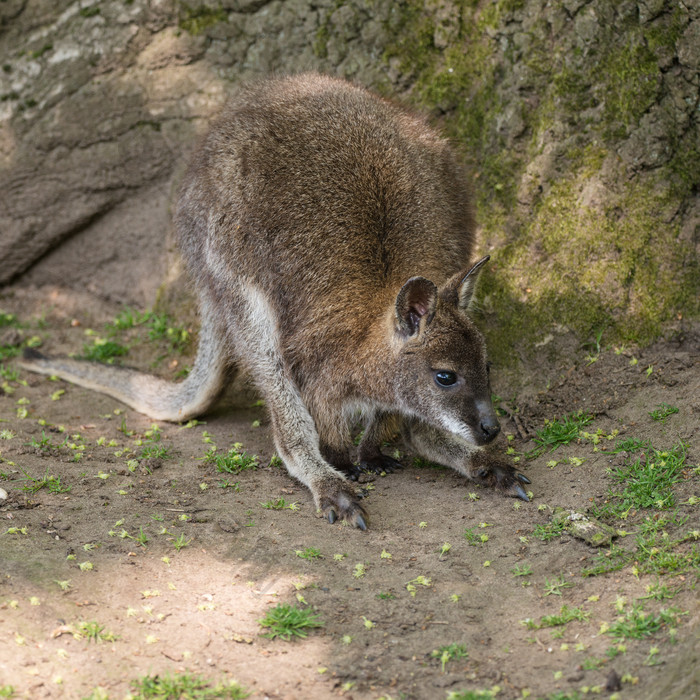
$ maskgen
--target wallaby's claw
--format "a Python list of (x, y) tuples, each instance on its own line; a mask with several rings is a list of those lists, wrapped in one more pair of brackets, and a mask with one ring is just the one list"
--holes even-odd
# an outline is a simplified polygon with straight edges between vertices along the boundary
[(516, 472), (513, 466), (503, 459), (484, 451), (479, 451), (473, 455), (471, 468), (472, 480), (511, 496), (519, 498), (529, 503), (530, 499), (522, 485), (531, 483), (530, 479), (520, 472)]
[(331, 525), (338, 519), (344, 519), (350, 524), (362, 530), (367, 530), (366, 513), (359, 501), (360, 496), (356, 492), (354, 488), (342, 480), (339, 484), (334, 483), (320, 498), (320, 510)]
[[(516, 483), (510, 489), (511, 493), (526, 502), (529, 502), (530, 500), (527, 494), (523, 488), (520, 484)], [(521, 474), (517, 476), (522, 476)]]

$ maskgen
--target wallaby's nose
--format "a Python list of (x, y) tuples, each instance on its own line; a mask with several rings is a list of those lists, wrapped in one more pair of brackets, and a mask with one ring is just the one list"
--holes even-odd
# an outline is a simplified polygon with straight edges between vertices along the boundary
[(495, 417), (493, 418), (487, 418), (481, 421), (480, 426), (483, 439), (487, 442), (491, 442), (496, 437), (500, 431), (500, 425)]

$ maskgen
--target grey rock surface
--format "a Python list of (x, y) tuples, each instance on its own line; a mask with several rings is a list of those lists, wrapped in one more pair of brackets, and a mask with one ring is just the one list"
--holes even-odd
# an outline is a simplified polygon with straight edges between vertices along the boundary
[[(239, 80), (269, 73), (315, 69), (333, 72), (371, 84), (379, 82), (382, 70), (375, 54), (382, 35), (380, 18), (358, 3), (336, 8), (335, 2), (239, 0), (222, 3), (184, 3), (161, 0), (82, 2), (43, 0), (31, 3), (12, 0), (0, 4), (0, 53), (3, 57), (0, 85), (0, 284), (22, 278), (30, 284), (55, 283), (90, 289), (107, 297), (150, 306), (166, 272), (163, 250), (168, 244), (169, 208), (176, 180), (199, 133), (224, 100), (229, 86)], [(327, 24), (333, 26), (333, 38), (325, 45), (313, 44)]]

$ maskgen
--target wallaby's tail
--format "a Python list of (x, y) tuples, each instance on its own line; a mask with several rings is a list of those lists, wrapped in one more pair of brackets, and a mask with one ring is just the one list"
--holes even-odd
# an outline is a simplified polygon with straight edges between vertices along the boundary
[(214, 402), (224, 387), (229, 363), (224, 339), (205, 308), (202, 318), (198, 350), (194, 366), (185, 380), (179, 383), (174, 383), (134, 369), (107, 365), (64, 357), (47, 357), (33, 349), (25, 349), (24, 358), (18, 363), (25, 369), (47, 375), (54, 375), (76, 384), (111, 396), (128, 405), (139, 412), (158, 420), (180, 422), (201, 414)]

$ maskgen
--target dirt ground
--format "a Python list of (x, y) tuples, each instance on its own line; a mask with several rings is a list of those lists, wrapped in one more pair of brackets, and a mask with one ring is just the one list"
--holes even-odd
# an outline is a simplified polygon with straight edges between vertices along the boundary
[[(697, 330), (647, 349), (600, 347), (575, 350), (565, 361), (552, 361), (546, 345), (517, 378), (494, 367), (494, 391), (501, 399), (504, 452), (508, 447), (532, 482), (530, 504), (477, 488), (449, 469), (414, 464), (411, 455), (403, 454), (404, 471), (361, 479), (371, 526), (367, 533), (321, 520), (308, 492), (272, 461), (274, 450), (264, 410), (246, 385), (234, 386), (215, 411), (191, 427), (154, 422), (105, 396), (20, 370), (15, 376), (11, 357), (0, 362), (0, 670), (0, 698), (125, 698), (137, 678), (193, 674), (213, 685), (235, 678), (254, 698), (416, 698), (556, 698), (611, 697), (642, 699), (700, 697), (700, 555), (695, 541), (700, 537), (700, 406), (699, 337)], [(627, 438), (647, 440), (660, 452), (686, 443), (685, 464), (673, 489), (674, 505), (631, 510), (625, 519), (604, 519), (620, 533), (613, 548), (593, 546), (551, 524), (556, 506), (584, 513), (611, 500), (609, 490), (620, 490), (607, 469), (622, 466), (630, 456), (610, 449)], [(17, 315), (0, 330), (0, 347), (39, 342), (46, 353), (81, 352), (89, 328), (101, 333), (121, 308), (58, 288), (15, 288), (0, 291), (0, 311)], [(295, 641), (264, 638), (259, 620), (281, 602), (312, 609), (324, 625)], [(575, 441), (529, 460), (535, 434), (550, 420), (581, 411), (594, 417)], [(138, 334), (123, 336), (132, 347), (124, 362), (147, 369), (161, 356), (154, 371), (173, 377), (189, 360)], [(215, 445), (224, 454), (235, 442), (260, 465), (237, 474), (219, 473), (205, 454)], [(661, 523), (656, 551), (644, 553), (637, 537), (647, 522)], [(635, 616), (644, 623), (664, 619), (656, 628), (643, 624), (615, 637), (608, 627)], [(595, 565), (613, 561), (620, 551), (633, 553), (616, 571), (586, 576)], [(575, 609), (580, 619), (549, 627), (546, 617)], [(148, 445), (168, 448), (164, 457), (140, 457)], [(660, 420), (649, 415), (664, 404), (679, 410)], [(270, 509), (261, 504), (280, 500), (296, 508)], [(669, 563), (650, 566), (659, 552), (669, 554)], [(102, 629), (102, 641), (85, 631)]]

